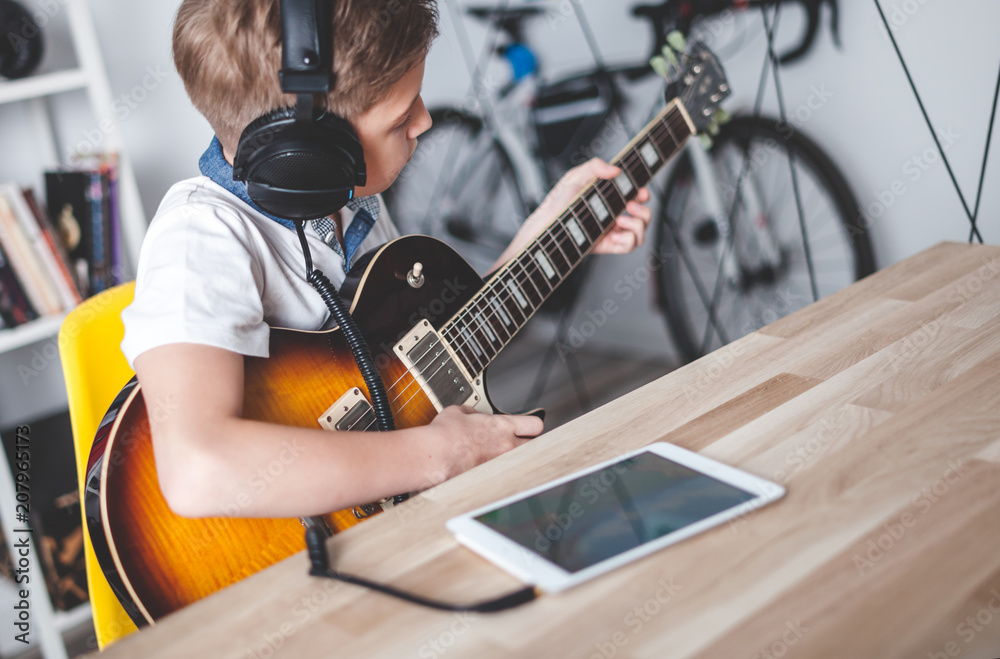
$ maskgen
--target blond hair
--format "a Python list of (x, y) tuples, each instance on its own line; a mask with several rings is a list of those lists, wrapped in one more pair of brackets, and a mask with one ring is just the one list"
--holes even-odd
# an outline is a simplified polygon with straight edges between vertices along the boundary
[[(275, 109), (295, 105), (295, 96), (282, 93), (277, 73), (281, 65), (280, 0), (184, 0), (177, 12), (173, 34), (174, 61), (192, 103), (208, 121), (228, 153), (233, 153), (243, 129), (257, 117)], [(390, 88), (425, 56), (437, 32), (437, 12), (434, 0), (338, 0), (334, 6), (333, 25), (335, 89), (331, 93), (326, 107), (349, 120), (371, 108), (387, 94)]]

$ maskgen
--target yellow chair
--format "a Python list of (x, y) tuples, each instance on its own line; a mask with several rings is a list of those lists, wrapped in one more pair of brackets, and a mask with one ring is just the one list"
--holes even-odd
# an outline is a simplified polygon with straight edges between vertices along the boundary
[[(125, 331), (119, 314), (134, 298), (134, 281), (103, 292), (87, 300), (67, 315), (59, 331), (59, 346), (68, 396), (68, 404), (74, 440), (82, 509), (85, 471), (92, 443), (102, 418), (122, 386), (134, 375), (118, 347)], [(83, 523), (87, 579), (96, 637), (100, 648), (136, 630), (135, 626), (113, 593), (99, 566), (90, 540), (84, 515)]]

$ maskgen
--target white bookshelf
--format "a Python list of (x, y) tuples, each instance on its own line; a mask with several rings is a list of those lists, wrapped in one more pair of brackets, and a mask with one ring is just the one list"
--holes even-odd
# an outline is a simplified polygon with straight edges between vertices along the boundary
[[(43, 168), (54, 169), (62, 165), (50, 104), (58, 101), (58, 95), (76, 91), (85, 91), (95, 127), (109, 121), (115, 125), (114, 100), (96, 33), (86, 0), (62, 0), (76, 61), (75, 65), (60, 70), (44, 72), (19, 80), (0, 80), (0, 104), (23, 103), (27, 104), (32, 139)], [(90, 604), (84, 604), (68, 612), (54, 611), (42, 581), (39, 556), (33, 550), (31, 558), (32, 569), (38, 573), (31, 580), (32, 637), (46, 659), (64, 659), (68, 656), (60, 634), (86, 622), (90, 616)], [(118, 188), (124, 264), (127, 275), (133, 273), (147, 222), (130, 160), (121, 140), (121, 130), (107, 131), (102, 149), (118, 153)], [(0, 386), (19, 387), (16, 378), (2, 360), (22, 363), (29, 352), (54, 343), (65, 314), (41, 317), (18, 327), (0, 330), (0, 371), (8, 381), (0, 382)], [(7, 538), (17, 537), (14, 533), (14, 490), (10, 467), (4, 456), (0, 471), (0, 522)], [(65, 405), (65, 393), (60, 364), (56, 363), (45, 369), (45, 391), (36, 407), (42, 410)], [(12, 419), (9, 409), (1, 421), (4, 428), (28, 421), (38, 410), (19, 409)], [(0, 602), (6, 603), (4, 595), (11, 583), (0, 589)], [(11, 649), (5, 646), (3, 656)]]

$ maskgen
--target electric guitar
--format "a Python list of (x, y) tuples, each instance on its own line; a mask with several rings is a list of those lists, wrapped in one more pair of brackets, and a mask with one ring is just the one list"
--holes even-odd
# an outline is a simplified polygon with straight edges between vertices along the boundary
[[(515, 257), (484, 281), (457, 253), (440, 241), (424, 236), (403, 237), (385, 245), (354, 267), (340, 293), (352, 301), (351, 314), (368, 342), (387, 392), (397, 429), (428, 424), (445, 405), (467, 405), (485, 413), (499, 413), (488, 397), (485, 379), (487, 366), (610, 228), (627, 203), (680, 148), (690, 136), (713, 125), (717, 105), (729, 92), (717, 58), (699, 43), (668, 52), (657, 64), (668, 73), (667, 106), (612, 161), (623, 170), (614, 180), (597, 180), (577, 196), (548, 228)], [(85, 505), (89, 534), (105, 576), (132, 619), (141, 627), (304, 549), (302, 524), (297, 519), (181, 518), (170, 511), (157, 482), (148, 417), (171, 412), (145, 402), (134, 377), (115, 398), (97, 433), (87, 466)], [(376, 429), (366, 386), (340, 329), (310, 332), (272, 328), (269, 358), (245, 358), (244, 417), (271, 423), (325, 429)], [(334, 533), (356, 524), (361, 516), (353, 509), (326, 514), (323, 521)], [(238, 514), (238, 501), (220, 515)]]

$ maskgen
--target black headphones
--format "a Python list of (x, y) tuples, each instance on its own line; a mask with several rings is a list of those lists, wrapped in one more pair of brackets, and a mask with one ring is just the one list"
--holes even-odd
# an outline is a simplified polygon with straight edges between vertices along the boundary
[(341, 209), (353, 196), (354, 187), (367, 184), (363, 149), (353, 128), (346, 120), (326, 111), (326, 103), (334, 78), (332, 71), (332, 0), (281, 0), (282, 44), (282, 67), (279, 78), (283, 92), (297, 94), (297, 106), (278, 109), (256, 119), (242, 133), (234, 159), (233, 180), (246, 182), (248, 195), (263, 210), (278, 217), (295, 221), (302, 221), (325, 217)]

